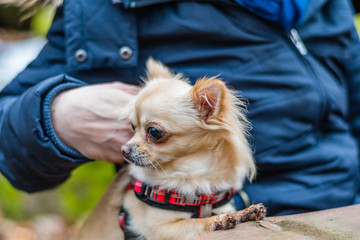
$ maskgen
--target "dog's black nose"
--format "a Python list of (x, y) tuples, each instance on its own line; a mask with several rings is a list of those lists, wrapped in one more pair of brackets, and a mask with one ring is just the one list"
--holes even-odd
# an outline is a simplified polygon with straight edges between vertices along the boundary
[(123, 145), (121, 148), (121, 150), (124, 156), (129, 155), (131, 152), (131, 146), (127, 145)]

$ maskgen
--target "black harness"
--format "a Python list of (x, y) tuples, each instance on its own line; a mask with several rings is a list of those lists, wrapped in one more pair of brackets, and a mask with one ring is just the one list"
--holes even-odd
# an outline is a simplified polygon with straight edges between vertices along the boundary
[[(205, 218), (213, 215), (212, 210), (215, 208), (221, 207), (230, 201), (235, 191), (234, 189), (226, 191), (215, 192), (209, 195), (202, 194), (198, 193), (193, 196), (188, 196), (181, 194), (174, 190), (163, 189), (158, 186), (147, 185), (136, 178), (129, 186), (128, 190), (133, 190), (137, 198), (141, 201), (151, 206), (163, 209), (188, 212), (192, 213), (192, 218)], [(125, 239), (135, 239), (139, 236), (127, 230), (126, 226), (129, 224), (129, 214), (123, 207), (119, 213), (119, 224), (125, 235)]]

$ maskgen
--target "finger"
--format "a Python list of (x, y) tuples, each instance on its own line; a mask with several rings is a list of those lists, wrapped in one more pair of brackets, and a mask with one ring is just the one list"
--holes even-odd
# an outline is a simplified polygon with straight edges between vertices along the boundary
[(114, 82), (113, 84), (112, 82), (112, 87), (116, 88), (117, 89), (121, 90), (133, 95), (135, 95), (142, 89), (139, 86), (133, 85), (128, 84), (120, 82)]
[(108, 151), (106, 155), (103, 156), (101, 160), (107, 162), (116, 164), (120, 164), (124, 162), (124, 158), (122, 154), (118, 152), (113, 151), (113, 152)]
[(89, 151), (79, 151), (87, 158), (93, 160), (103, 161), (111, 163), (120, 164), (124, 162), (124, 158), (121, 152), (103, 148), (98, 148), (94, 147)]

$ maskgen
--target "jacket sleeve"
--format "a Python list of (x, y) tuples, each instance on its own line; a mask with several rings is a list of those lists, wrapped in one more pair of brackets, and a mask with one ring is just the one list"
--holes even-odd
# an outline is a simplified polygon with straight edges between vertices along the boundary
[(278, 23), (287, 33), (291, 29), (298, 26), (304, 19), (309, 2), (309, 0), (269, 0), (265, 1), (261, 0), (234, 0), (250, 11), (263, 18)]
[(70, 174), (71, 170), (87, 160), (79, 153), (63, 145), (57, 138), (52, 127), (50, 115), (50, 108), (52, 100), (56, 94), (66, 89), (78, 87), (84, 85), (85, 83), (64, 74), (66, 68), (65, 57), (65, 49), (62, 10), (59, 8), (48, 36), (48, 42), (35, 60), (0, 92), (0, 171), (14, 187), (29, 192), (37, 191), (55, 187), (67, 179)]
[(360, 148), (360, 42), (357, 34), (354, 29), (353, 36), (354, 42), (350, 50), (350, 61), (345, 67), (347, 71), (348, 77), (347, 75), (348, 83), (349, 98), (349, 102), (350, 110), (349, 108), (350, 115), (350, 119), (351, 129), (353, 134), (356, 138)]
[[(350, 108), (349, 110), (350, 114), (350, 118), (351, 130), (357, 141), (358, 149), (360, 149), (360, 42), (358, 36), (354, 30), (354, 43), (351, 49), (350, 58), (350, 63), (346, 65), (347, 69), (348, 77), (349, 83), (348, 81), (349, 101)], [(360, 189), (359, 187), (354, 203), (359, 205), (360, 201)], [(358, 162), (359, 167), (360, 165), (360, 153), (359, 153)], [(360, 174), (360, 167), (359, 169), (359, 176)], [(360, 182), (359, 178), (358, 180), (359, 184)]]

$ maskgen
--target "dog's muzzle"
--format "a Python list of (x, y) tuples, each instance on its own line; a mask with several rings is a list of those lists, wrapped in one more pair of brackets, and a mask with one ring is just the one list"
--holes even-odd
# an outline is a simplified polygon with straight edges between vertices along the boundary
[(121, 149), (124, 157), (126, 161), (133, 164), (137, 166), (144, 166), (144, 167), (150, 164), (150, 163), (148, 160), (147, 154), (139, 151), (139, 145), (123, 145)]

